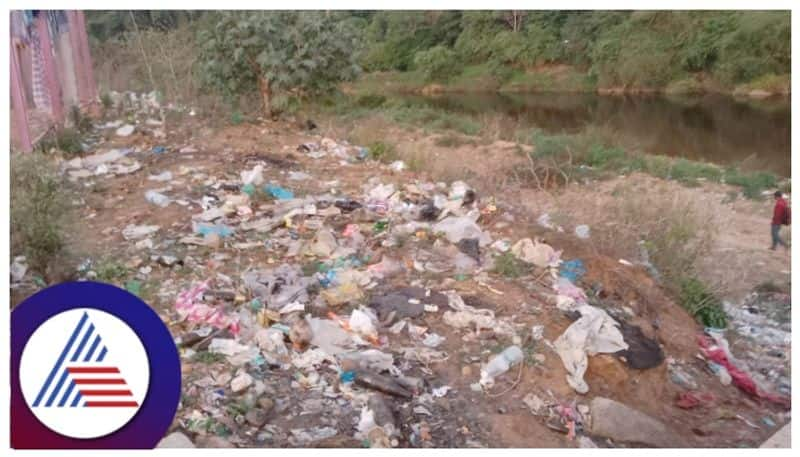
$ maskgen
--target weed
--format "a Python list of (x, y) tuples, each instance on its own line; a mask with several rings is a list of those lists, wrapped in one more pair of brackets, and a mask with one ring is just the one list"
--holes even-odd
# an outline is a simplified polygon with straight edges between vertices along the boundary
[(111, 259), (103, 259), (97, 263), (94, 269), (97, 275), (96, 278), (100, 281), (110, 283), (116, 282), (124, 278), (128, 273), (128, 269), (123, 265)]
[(396, 149), (392, 144), (381, 141), (376, 141), (368, 146), (370, 158), (385, 163), (389, 163), (399, 159)]
[(57, 150), (69, 155), (74, 155), (83, 152), (83, 146), (81, 140), (81, 134), (77, 129), (69, 128), (62, 128), (45, 136), (39, 143), (38, 148), (41, 152), (49, 152), (52, 150)]
[(494, 272), (508, 278), (517, 278), (525, 274), (526, 268), (525, 263), (518, 259), (510, 252), (507, 252), (495, 257)]
[(101, 104), (103, 108), (104, 111), (106, 112), (111, 109), (113, 105), (113, 101), (109, 93), (108, 92), (104, 92), (100, 97)]
[(25, 154), (15, 154), (11, 156), (11, 219), (11, 246), (14, 253), (22, 253), (27, 257), (32, 269), (41, 274), (46, 274), (48, 265), (55, 264), (64, 256), (64, 228), (69, 218), (71, 190), (58, 176), (54, 166), (48, 161), (48, 157), (36, 152)]
[(366, 94), (359, 96), (356, 100), (356, 105), (363, 108), (375, 109), (383, 105), (387, 100), (385, 96), (377, 94)]
[(200, 351), (195, 354), (193, 358), (196, 362), (208, 364), (213, 364), (221, 362), (225, 360), (225, 355), (218, 353), (214, 353), (206, 351)]
[(702, 324), (708, 327), (719, 328), (725, 328), (727, 325), (727, 317), (723, 309), (721, 301), (707, 287), (703, 282), (696, 278), (683, 278), (680, 283), (680, 293), (679, 297), (681, 305), (692, 315), (698, 319)]

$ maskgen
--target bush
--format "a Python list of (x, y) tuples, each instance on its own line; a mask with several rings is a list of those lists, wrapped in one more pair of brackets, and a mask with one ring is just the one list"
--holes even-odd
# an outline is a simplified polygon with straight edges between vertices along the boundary
[(54, 149), (62, 152), (67, 155), (74, 155), (83, 152), (82, 137), (78, 130), (70, 128), (63, 128), (47, 135), (46, 137), (42, 139), (38, 146), (39, 151), (47, 153)]
[(427, 81), (434, 81), (445, 82), (455, 75), (459, 74), (462, 68), (455, 52), (447, 47), (439, 45), (424, 51), (420, 51), (415, 54), (414, 61), (415, 68), (419, 71)]
[(44, 155), (38, 153), (12, 154), (11, 161), (11, 247), (13, 254), (24, 254), (33, 270), (43, 275), (47, 274), (48, 266), (57, 262), (64, 253), (64, 227), (69, 211), (69, 193), (65, 188), (64, 183), (57, 175), (54, 167)]
[(704, 283), (698, 279), (694, 278), (684, 278), (680, 284), (680, 303), (691, 315), (695, 317), (706, 327), (723, 328), (727, 327), (727, 316), (724, 311), (722, 304), (718, 297), (710, 291)]

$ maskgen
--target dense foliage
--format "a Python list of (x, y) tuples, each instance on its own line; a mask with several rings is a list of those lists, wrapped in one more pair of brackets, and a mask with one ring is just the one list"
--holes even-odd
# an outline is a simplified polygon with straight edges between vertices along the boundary
[(368, 30), (368, 46), (361, 60), (366, 70), (391, 70), (404, 71), (415, 68), (429, 76), (436, 73), (442, 59), (431, 58), (430, 49), (443, 47), (454, 52), (453, 59), (440, 48), (434, 54), (455, 62), (446, 78), (467, 66), (487, 63), (498, 76), (547, 64), (567, 64), (584, 71), (601, 86), (616, 86), (661, 88), (671, 82), (692, 77), (710, 76), (727, 85), (743, 83), (768, 74), (788, 74), (790, 70), (790, 13), (777, 11), (715, 12), (651, 11), (631, 12), (600, 11), (472, 11), (468, 12), (380, 12), (372, 16)]
[(101, 41), (130, 32), (134, 18), (139, 29), (167, 30), (188, 22), (198, 31), (197, 41), (206, 82), (223, 91), (241, 93), (246, 88), (255, 90), (259, 76), (266, 76), (278, 92), (293, 89), (316, 90), (353, 75), (355, 63), (367, 72), (385, 71), (416, 72), (424, 80), (444, 82), (458, 76), (474, 73), (477, 66), (497, 80), (507, 80), (535, 69), (558, 65), (570, 66), (591, 86), (662, 89), (669, 86), (687, 89), (708, 81), (727, 89), (760, 80), (765, 87), (787, 81), (790, 70), (790, 12), (780, 11), (462, 11), (258, 12), (230, 12), (222, 13), (159, 11), (98, 11), (89, 13), (90, 34)]
[(302, 95), (319, 93), (339, 82), (356, 76), (358, 68), (354, 60), (354, 51), (357, 47), (356, 30), (350, 17), (328, 12), (268, 12), (264, 11), (252, 12), (222, 12), (212, 28), (201, 31), (199, 37), (201, 48), (199, 61), (204, 82), (226, 94), (232, 95), (250, 92), (258, 88), (262, 98), (264, 111), (271, 112), (276, 101), (283, 98), (273, 99), (273, 93), (281, 97), (290, 92)]

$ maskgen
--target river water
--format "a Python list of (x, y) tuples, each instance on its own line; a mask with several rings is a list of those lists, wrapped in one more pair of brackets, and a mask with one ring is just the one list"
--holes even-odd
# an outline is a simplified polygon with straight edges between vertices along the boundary
[(622, 146), (647, 153), (680, 157), (723, 165), (735, 165), (747, 170), (768, 171), (787, 178), (791, 175), (790, 124), (790, 99), (786, 97), (757, 100), (742, 100), (720, 95), (701, 95), (688, 97), (646, 96), (605, 96), (593, 94), (553, 93), (519, 94), (479, 93), (429, 96), (403, 96), (407, 102), (431, 106), (450, 111), (480, 116), (486, 114), (499, 115), (498, 127), (507, 136), (520, 129), (537, 128), (549, 133), (574, 133), (588, 127), (600, 127), (612, 130)]

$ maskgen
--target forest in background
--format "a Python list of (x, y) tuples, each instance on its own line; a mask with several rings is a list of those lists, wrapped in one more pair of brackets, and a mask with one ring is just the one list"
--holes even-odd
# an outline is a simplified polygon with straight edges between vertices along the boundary
[[(363, 74), (391, 74), (411, 85), (431, 84), (473, 86), (492, 89), (503, 86), (537, 90), (654, 90), (688, 93), (699, 91), (733, 92), (737, 89), (785, 93), (789, 91), (791, 54), (790, 37), (790, 12), (779, 11), (329, 11), (308, 13), (321, 19), (334, 17), (341, 32), (353, 37), (353, 60)], [(112, 46), (132, 40), (135, 30), (163, 33), (182, 30), (195, 51), (183, 57), (194, 60), (201, 54), (204, 32), (218, 26), (224, 13), (195, 11), (89, 11), (88, 16), (91, 39), (99, 46)], [(283, 20), (292, 21), (293, 14), (282, 14)], [(325, 49), (320, 48), (317, 57), (322, 59)]]

